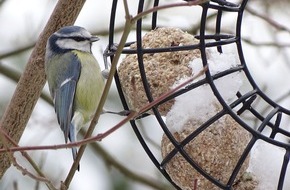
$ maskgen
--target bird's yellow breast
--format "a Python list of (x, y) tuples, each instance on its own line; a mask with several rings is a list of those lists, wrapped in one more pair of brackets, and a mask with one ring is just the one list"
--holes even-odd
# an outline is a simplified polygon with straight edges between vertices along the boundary
[(99, 103), (100, 98), (102, 94), (104, 86), (104, 80), (102, 76), (100, 67), (97, 61), (93, 55), (92, 54), (74, 50), (73, 53), (76, 54), (81, 63), (81, 72), (80, 77), (78, 81), (76, 91), (74, 105), (75, 112), (79, 112), (83, 115), (84, 123), (88, 122), (91, 118), (92, 115), (94, 114)]

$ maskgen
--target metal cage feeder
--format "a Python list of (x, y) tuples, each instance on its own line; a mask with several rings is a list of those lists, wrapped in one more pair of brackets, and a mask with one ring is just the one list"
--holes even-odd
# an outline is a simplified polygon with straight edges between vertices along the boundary
[[(200, 187), (194, 177), (190, 174), (185, 174), (189, 179), (191, 186), (182, 185), (176, 178), (173, 173), (179, 173), (183, 171), (174, 170), (170, 172), (168, 168), (170, 164), (175, 159), (182, 159), (191, 170), (195, 171), (194, 175), (198, 175), (213, 186), (211, 189), (240, 189), (235, 186), (237, 182), (240, 170), (247, 161), (251, 150), (257, 141), (261, 140), (285, 150), (284, 159), (281, 165), (279, 180), (277, 182), (277, 189), (282, 190), (284, 183), (290, 156), (290, 146), (288, 142), (282, 140), (276, 136), (282, 136), (289, 140), (290, 132), (283, 128), (281, 124), (282, 117), (288, 117), (290, 114), (290, 110), (280, 105), (267, 96), (257, 85), (248, 69), (245, 61), (241, 39), (241, 30), (244, 10), (247, 4), (248, 0), (243, 0), (238, 3), (222, 0), (212, 0), (201, 5), (200, 29), (198, 33), (195, 37), (199, 42), (193, 45), (174, 44), (170, 47), (148, 48), (143, 47), (142, 36), (143, 22), (144, 18), (139, 19), (136, 23), (136, 35), (135, 48), (130, 48), (131, 42), (124, 48), (122, 54), (129, 55), (135, 55), (138, 62), (138, 70), (141, 78), (145, 96), (148, 102), (152, 102), (156, 97), (153, 97), (151, 87), (153, 85), (148, 82), (148, 76), (144, 64), (144, 57), (150, 54), (155, 54), (167, 52), (178, 52), (196, 50), (200, 51), (200, 57), (203, 66), (208, 66), (208, 61), (207, 48), (214, 48), (216, 52), (223, 53), (224, 46), (231, 45), (235, 47), (239, 63), (236, 67), (229, 68), (215, 74), (210, 73), (210, 69), (205, 72), (204, 78), (188, 85), (166, 98), (150, 110), (151, 114), (144, 114), (137, 119), (141, 120), (148, 115), (154, 115), (164, 133), (164, 136), (170, 144), (170, 149), (161, 159), (153, 153), (136, 120), (130, 121), (131, 126), (144, 149), (149, 157), (157, 168), (176, 189), (207, 189), (204, 187)], [(200, 164), (198, 156), (192, 157), (188, 151), (189, 144), (195, 141), (199, 136), (212, 128), (215, 123), (226, 116), (232, 121), (249, 134), (249, 138), (244, 145), (230, 170), (227, 178), (223, 180), (218, 177), (212, 170), (207, 168)], [(196, 90), (203, 85), (207, 85), (219, 103), (220, 109), (212, 116), (192, 130), (183, 138), (178, 140), (174, 134), (169, 130), (159, 108), (168, 101), (188, 93)], [(242, 73), (250, 88), (237, 91), (233, 101), (227, 102), (221, 94), (216, 84), (217, 80), (235, 73)], [(113, 0), (111, 14), (109, 37), (108, 51), (113, 52), (114, 39), (115, 22), (118, 0)], [(230, 13), (236, 16), (231, 19), (236, 19), (235, 30), (234, 34), (222, 33), (222, 23), (224, 13)], [(129, 110), (129, 105), (128, 100), (125, 96), (120, 79), (119, 73), (116, 73), (115, 78), (117, 88), (125, 110)], [(216, 13), (214, 32), (209, 32), (205, 29), (210, 11), (215, 11)], [(255, 105), (257, 100), (263, 100), (268, 106), (270, 111), (266, 113), (260, 111)], [(151, 14), (151, 30), (158, 28), (158, 11)], [(255, 124), (248, 122), (244, 119), (243, 115), (249, 115), (260, 122)], [(144, 11), (145, 0), (139, 0), (138, 13)], [(154, 0), (153, 6), (158, 6), (160, 0)], [(172, 165), (178, 168), (178, 161)], [(114, 54), (110, 54), (111, 61), (114, 57)], [(265, 134), (265, 130), (271, 131)], [(235, 146), (240, 146), (238, 142)], [(180, 170), (185, 169), (180, 166)]]

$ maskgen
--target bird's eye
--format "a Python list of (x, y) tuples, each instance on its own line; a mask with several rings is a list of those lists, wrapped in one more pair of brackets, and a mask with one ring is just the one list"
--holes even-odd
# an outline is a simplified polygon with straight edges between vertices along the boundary
[(78, 42), (83, 41), (86, 39), (82, 37), (73, 37), (74, 40)]

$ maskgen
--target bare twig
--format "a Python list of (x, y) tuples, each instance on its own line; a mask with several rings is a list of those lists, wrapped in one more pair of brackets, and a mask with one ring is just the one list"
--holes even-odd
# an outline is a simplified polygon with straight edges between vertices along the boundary
[[(39, 164), (38, 163), (39, 167), (40, 171), (41, 171), (44, 165), (45, 161), (45, 159), (44, 154), (42, 154)], [(40, 188), (40, 181), (36, 181), (35, 188), (35, 190), (39, 190)]]
[(6, 154), (9, 160), (17, 169), (21, 171), (23, 175), (27, 175), (33, 179), (40, 181), (46, 182), (50, 183), (48, 182), (50, 181), (45, 178), (36, 176), (20, 165), (17, 162), (15, 158), (12, 153), (8, 150), (6, 149), (9, 149), (9, 144), (11, 143), (8, 143), (8, 139), (10, 139), (0, 127), (0, 138), (3, 145), (6, 150)]
[(190, 6), (199, 5), (209, 1), (210, 0), (192, 0), (194, 1), (182, 2), (178, 3), (174, 3), (163, 5), (157, 6), (144, 11), (138, 14), (134, 17), (132, 18), (131, 22), (133, 23), (137, 21), (137, 20), (150, 13), (155, 12), (159, 10), (171, 8), (175, 7)]
[(22, 172), (23, 175), (26, 175), (33, 179), (35, 179), (37, 181), (41, 181), (46, 183), (50, 183), (50, 181), (46, 178), (40, 177), (42, 176), (37, 176), (28, 171), (27, 169), (22, 167), (22, 166), (18, 164), (15, 158), (16, 157), (12, 157), (12, 162), (15, 167)]
[(7, 144), (11, 144), (16, 147), (19, 147), (17, 143), (0, 128), (0, 138), (2, 143), (3, 143), (5, 151), (10, 161), (17, 169), (21, 171), (23, 175), (27, 175), (36, 180), (39, 181), (45, 182), (47, 186), (50, 190), (55, 190), (56, 188), (52, 185), (51, 181), (49, 181), (41, 171), (37, 165), (27, 153), (23, 151), (21, 151), (22, 156), (26, 158), (26, 159), (31, 165), (34, 169), (39, 175), (41, 177), (36, 176), (30, 172), (26, 169), (21, 166), (17, 163), (15, 157), (14, 159), (13, 155), (11, 151), (9, 151), (9, 145)]

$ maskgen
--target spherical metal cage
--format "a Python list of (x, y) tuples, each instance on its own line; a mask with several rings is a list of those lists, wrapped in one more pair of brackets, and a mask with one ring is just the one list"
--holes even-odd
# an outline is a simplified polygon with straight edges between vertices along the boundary
[[(279, 181), (277, 181), (277, 189), (283, 189), (284, 182), (290, 155), (290, 146), (288, 142), (280, 140), (277, 136), (282, 136), (289, 140), (290, 132), (285, 129), (281, 126), (281, 118), (289, 116), (290, 110), (280, 105), (273, 101), (259, 88), (248, 70), (243, 53), (243, 49), (241, 39), (241, 31), (243, 14), (248, 1), (242, 0), (239, 4), (223, 0), (212, 0), (200, 5), (202, 11), (200, 19), (200, 27), (199, 34), (195, 36), (200, 42), (195, 45), (189, 45), (158, 48), (142, 48), (142, 18), (136, 22), (136, 49), (129, 49), (130, 42), (123, 50), (122, 54), (136, 54), (138, 58), (138, 63), (141, 76), (148, 102), (155, 100), (152, 96), (144, 67), (143, 58), (144, 54), (153, 53), (180, 51), (199, 49), (203, 65), (204, 66), (208, 65), (206, 49), (212, 47), (216, 47), (216, 51), (222, 53), (224, 45), (234, 44), (239, 58), (240, 64), (237, 66), (212, 75), (208, 69), (205, 73), (205, 78), (189, 85), (185, 88), (179, 90), (162, 101), (151, 109), (157, 121), (167, 137), (174, 146), (173, 150), (162, 160), (158, 159), (151, 150), (146, 139), (141, 132), (135, 119), (130, 122), (135, 133), (144, 149), (154, 164), (165, 177), (177, 189), (183, 189), (176, 184), (166, 170), (166, 164), (179, 153), (192, 167), (217, 187), (224, 189), (233, 189), (235, 179), (239, 171), (257, 140), (261, 140), (271, 144), (285, 149), (284, 159), (281, 165)], [(247, 144), (236, 165), (233, 169), (230, 177), (226, 183), (222, 182), (211, 175), (194, 160), (189, 156), (184, 147), (212, 124), (225, 115), (230, 115), (237, 123), (251, 134), (251, 138)], [(195, 89), (204, 84), (208, 84), (216, 98), (222, 106), (222, 110), (217, 112), (215, 115), (202, 124), (182, 141), (178, 142), (168, 128), (158, 110), (159, 106), (169, 100)], [(232, 103), (227, 103), (223, 98), (215, 84), (215, 80), (237, 72), (241, 72), (245, 75), (250, 87), (250, 89), (236, 92), (236, 98)], [(223, 15), (227, 12), (234, 13), (236, 22), (234, 35), (221, 32)], [(108, 45), (110, 53), (115, 51), (109, 48), (115, 44), (114, 37), (115, 22), (118, 0), (113, 0), (111, 14), (109, 44)], [(217, 11), (215, 22), (215, 30), (212, 34), (206, 31), (206, 25), (209, 11)], [(128, 103), (125, 98), (119, 78), (116, 72), (115, 79), (117, 87), (124, 109), (129, 109)], [(255, 101), (262, 100), (270, 107), (270, 111), (266, 113), (261, 111), (255, 107)], [(152, 20), (151, 25), (152, 30), (158, 27), (158, 12), (153, 12), (151, 16)], [(242, 114), (247, 114), (259, 120), (258, 124), (245, 121)], [(145, 0), (139, 0), (138, 13), (143, 12)], [(154, 0), (153, 6), (158, 6), (160, 0)], [(111, 61), (115, 55), (111, 54)], [(271, 133), (264, 133), (265, 129)], [(145, 113), (142, 117), (146, 117)]]

